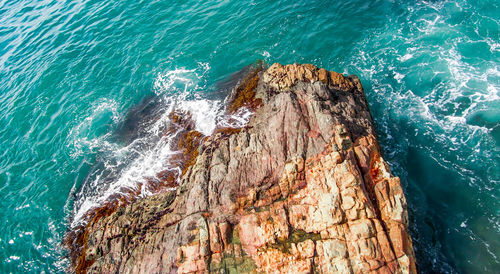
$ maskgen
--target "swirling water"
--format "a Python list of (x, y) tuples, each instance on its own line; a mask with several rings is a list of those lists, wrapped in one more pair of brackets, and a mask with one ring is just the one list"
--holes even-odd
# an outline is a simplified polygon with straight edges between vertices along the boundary
[(334, 1), (43, 1), (0, 1), (0, 193), (1, 198), (0, 272), (64, 272), (68, 265), (61, 242), (65, 232), (85, 211), (126, 186), (133, 188), (135, 183), (163, 168), (161, 159), (172, 153), (157, 134), (167, 112), (175, 106), (192, 111), (199, 130), (208, 134), (220, 121), (219, 116), (223, 95), (219, 87), (222, 80), (243, 67), (261, 58), (268, 63), (312, 63), (327, 69), (360, 76), (364, 86), (384, 153), (394, 173), (401, 177), (407, 196), (413, 236), (420, 269), (424, 272), (446, 272), (473, 273), (498, 272), (500, 268), (500, 209), (498, 183), (500, 179), (500, 3), (495, 0), (422, 1), (360, 0)]

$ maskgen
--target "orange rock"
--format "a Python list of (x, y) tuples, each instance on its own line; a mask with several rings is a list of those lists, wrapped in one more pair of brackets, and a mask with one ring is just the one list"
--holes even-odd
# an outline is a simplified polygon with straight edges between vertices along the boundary
[(115, 212), (101, 216), (85, 228), (85, 237), (79, 237), (79, 248), (75, 250), (77, 268), (91, 272), (153, 272), (166, 273), (221, 272), (311, 273), (416, 273), (416, 263), (411, 240), (407, 230), (408, 220), (405, 196), (399, 179), (393, 176), (380, 154), (373, 125), (359, 80), (353, 76), (346, 76), (310, 65), (286, 65), (274, 64), (263, 72), (253, 71), (232, 97), (234, 106), (251, 106), (252, 102), (260, 102), (247, 127), (232, 131), (226, 135), (224, 129), (205, 139), (199, 147), (192, 146), (196, 133), (179, 142), (197, 153), (190, 154), (189, 165), (180, 180), (179, 187), (174, 194), (162, 193), (139, 200)]

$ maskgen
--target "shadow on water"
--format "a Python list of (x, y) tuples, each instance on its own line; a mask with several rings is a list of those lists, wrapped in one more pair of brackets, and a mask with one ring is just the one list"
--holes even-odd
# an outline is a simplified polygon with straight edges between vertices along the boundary
[[(449, 273), (453, 273), (457, 271), (474, 272), (479, 272), (488, 267), (494, 268), (496, 261), (490, 257), (491, 252), (495, 252), (495, 244), (499, 242), (495, 237), (496, 232), (493, 226), (487, 225), (482, 220), (496, 215), (494, 211), (489, 211), (484, 205), (495, 204), (495, 198), (491, 196), (484, 196), (476, 190), (477, 186), (471, 184), (471, 178), (461, 175), (455, 170), (445, 167), (420, 149), (411, 146), (408, 150), (406, 170), (408, 171), (408, 180), (412, 181), (409, 186), (407, 198), (410, 206), (410, 214), (412, 235), (416, 244), (416, 254), (423, 273), (430, 273), (434, 271)], [(469, 266), (466, 262), (457, 259), (457, 250), (465, 248), (471, 260), (482, 258), (482, 265)], [(474, 241), (466, 242), (460, 240), (464, 237), (473, 237)], [(485, 245), (483, 241), (490, 242), (491, 246)], [(480, 216), (476, 212), (484, 212), (484, 216)], [(459, 208), (460, 214), (454, 212)]]
[(162, 115), (168, 107), (164, 103), (159, 96), (152, 96), (150, 95), (142, 100), (139, 104), (131, 108), (128, 112), (124, 120), (115, 131), (112, 136), (112, 140), (125, 145), (132, 143), (136, 139), (145, 137), (149, 133), (147, 129), (160, 119)]

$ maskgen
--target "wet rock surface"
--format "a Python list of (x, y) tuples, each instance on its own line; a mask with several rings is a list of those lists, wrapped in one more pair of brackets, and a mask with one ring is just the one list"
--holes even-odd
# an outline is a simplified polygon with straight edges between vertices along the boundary
[(92, 220), (69, 246), (73, 252), (72, 261), (77, 272), (98, 273), (162, 273), (221, 272), (354, 273), (416, 273), (416, 264), (411, 239), (407, 232), (408, 220), (405, 197), (399, 179), (393, 176), (380, 154), (371, 117), (359, 79), (354, 76), (345, 76), (309, 65), (286, 65), (274, 64), (266, 70), (249, 72), (249, 76), (237, 87), (229, 102), (228, 111), (233, 112), (242, 107), (251, 107), (255, 111), (247, 126), (236, 130), (219, 130), (207, 138), (196, 137), (200, 144), (193, 159), (189, 158), (177, 189), (141, 199)]

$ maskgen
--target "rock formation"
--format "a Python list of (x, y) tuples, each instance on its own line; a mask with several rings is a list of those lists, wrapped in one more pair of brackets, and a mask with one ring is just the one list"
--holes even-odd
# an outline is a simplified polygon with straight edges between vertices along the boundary
[(184, 149), (185, 161), (177, 189), (134, 201), (126, 206), (108, 208), (89, 220), (89, 224), (68, 241), (76, 272), (101, 273), (166, 273), (217, 272), (224, 273), (265, 272), (306, 273), (310, 272), (333, 273), (416, 273), (416, 263), (411, 239), (407, 232), (408, 220), (405, 197), (399, 179), (393, 176), (380, 154), (371, 117), (359, 79), (354, 76), (346, 76), (310, 65), (286, 65), (275, 64), (267, 69), (253, 69), (234, 91), (228, 101), (227, 112), (234, 112), (243, 107), (252, 109), (254, 113), (246, 127), (237, 129), (219, 129), (209, 137), (202, 138), (197, 134), (187, 132), (184, 136), (186, 140), (197, 139), (197, 147), (193, 153), (192, 142)]

